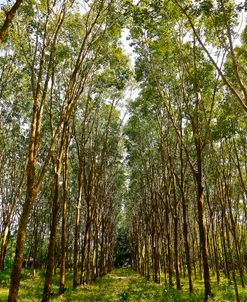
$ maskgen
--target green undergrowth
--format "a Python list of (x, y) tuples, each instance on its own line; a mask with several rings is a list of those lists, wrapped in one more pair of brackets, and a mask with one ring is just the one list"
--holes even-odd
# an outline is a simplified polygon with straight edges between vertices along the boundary
[[(195, 281), (195, 290), (193, 294), (188, 294), (188, 289), (187, 280), (181, 280), (184, 285), (182, 290), (180, 291), (163, 284), (155, 284), (151, 281), (145, 279), (131, 269), (115, 269), (112, 273), (100, 278), (94, 283), (83, 288), (79, 287), (75, 290), (72, 289), (72, 274), (66, 275), (66, 290), (64, 295), (59, 297), (57, 295), (59, 284), (59, 276), (55, 276), (53, 280), (52, 293), (51, 301), (58, 302), (68, 301), (75, 302), (121, 302), (125, 301), (134, 302), (190, 302), (203, 301), (203, 281)], [(34, 278), (31, 271), (25, 269), (22, 275), (19, 296), (19, 302), (25, 302), (29, 301), (36, 302), (41, 301), (44, 279), (44, 274), (38, 272)], [(217, 285), (215, 278), (212, 276), (212, 287), (215, 297), (209, 301), (222, 302), (231, 302), (235, 301), (234, 285), (228, 285), (227, 279), (223, 279), (221, 284)], [(0, 272), (0, 301), (7, 301), (10, 271)], [(247, 302), (247, 292), (239, 286), (240, 302)]]

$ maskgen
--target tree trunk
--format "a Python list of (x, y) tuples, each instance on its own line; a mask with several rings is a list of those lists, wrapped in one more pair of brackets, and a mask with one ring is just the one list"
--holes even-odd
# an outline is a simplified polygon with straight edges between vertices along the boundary
[(94, 232), (93, 250), (93, 255), (92, 272), (92, 276), (91, 280), (94, 281), (96, 280), (97, 274), (97, 268), (98, 264), (97, 266), (98, 254), (98, 226), (96, 226)]
[(80, 216), (81, 201), (82, 195), (82, 174), (80, 171), (79, 174), (80, 172), (78, 184), (79, 187), (77, 201), (76, 213), (75, 220), (74, 242), (74, 246), (73, 263), (73, 288), (76, 288), (78, 285), (77, 279), (78, 271), (78, 259), (77, 261), (78, 253), (78, 240), (79, 234)]
[(176, 212), (174, 219), (174, 252), (175, 262), (176, 280), (176, 286), (178, 290), (181, 290), (180, 274), (179, 271), (179, 262), (178, 245), (178, 219), (177, 214)]
[[(188, 233), (187, 214), (187, 208), (185, 200), (182, 200), (183, 219), (183, 233), (185, 249), (186, 259), (188, 273), (189, 287), (190, 293), (194, 292), (193, 291), (192, 271), (191, 259), (190, 254), (188, 237)], [(182, 195), (183, 197), (183, 194)]]
[(14, 18), (16, 12), (21, 4), (22, 4), (23, 0), (16, 0), (15, 4), (12, 7), (9, 12), (7, 12), (5, 20), (3, 25), (1, 29), (0, 30), (0, 45), (1, 45), (4, 39), (8, 32), (8, 30), (12, 21)]
[(169, 285), (172, 286), (173, 286), (173, 282), (172, 277), (173, 273), (172, 262), (172, 255), (171, 250), (170, 235), (169, 220), (169, 216), (168, 209), (166, 209), (166, 227), (167, 241), (167, 245), (168, 261), (168, 271)]
[[(68, 183), (68, 151), (66, 150), (65, 155), (65, 159), (63, 175), (63, 203), (62, 220), (62, 224), (61, 245), (61, 254), (60, 275), (60, 280), (59, 295), (63, 294), (64, 292), (65, 281), (66, 265), (66, 254), (65, 256), (66, 248), (66, 229), (67, 225), (66, 221), (67, 215), (67, 203)], [(68, 144), (67, 142), (66, 149), (67, 149), (68, 148)]]
[(0, 271), (3, 270), (4, 270), (4, 262), (6, 253), (7, 245), (7, 239), (9, 232), (9, 228), (10, 227), (6, 226), (3, 231), (3, 235), (1, 239), (2, 239), (1, 242), (0, 260)]
[[(105, 247), (105, 232), (104, 221), (102, 224), (101, 244), (100, 245), (100, 260), (99, 267), (100, 271), (99, 273), (100, 277), (103, 276), (104, 264)], [(134, 261), (134, 269), (136, 269), (136, 261)], [(136, 252), (134, 255), (136, 256)]]
[(208, 253), (206, 237), (206, 231), (204, 223), (204, 207), (203, 192), (203, 188), (201, 183), (200, 176), (197, 180), (198, 190), (197, 202), (198, 210), (198, 219), (199, 229), (200, 239), (202, 258), (203, 262), (204, 278), (205, 296), (205, 300), (209, 300), (207, 299), (212, 296), (210, 278), (209, 268), (208, 261)]
[(42, 302), (48, 302), (50, 298), (52, 277), (53, 272), (55, 255), (56, 235), (58, 216), (59, 205), (59, 201), (60, 195), (59, 197), (60, 189), (60, 172), (58, 171), (55, 175), (55, 183), (54, 194), (52, 212), (52, 221), (49, 246), (46, 273), (45, 280), (45, 284), (43, 292)]
[(18, 298), (18, 294), (20, 281), (20, 277), (22, 269), (23, 253), (25, 243), (26, 235), (26, 231), (29, 215), (31, 209), (37, 193), (33, 187), (33, 177), (34, 173), (30, 171), (31, 175), (27, 178), (27, 190), (25, 202), (23, 208), (19, 222), (19, 227), (17, 236), (15, 257), (12, 268), (10, 286), (9, 291), (8, 302), (17, 302)]
[(90, 239), (91, 235), (90, 237), (91, 233), (90, 235), (91, 232), (89, 232), (89, 235), (87, 247), (87, 258), (86, 265), (87, 263), (86, 268), (86, 284), (89, 284), (90, 277), (91, 263), (91, 257), (90, 253), (91, 249), (91, 237)]
[(82, 254), (81, 267), (80, 280), (80, 284), (83, 285), (84, 285), (85, 281), (86, 263), (87, 255), (87, 247), (89, 239), (89, 235), (90, 225), (89, 220), (87, 220), (85, 231), (83, 245)]

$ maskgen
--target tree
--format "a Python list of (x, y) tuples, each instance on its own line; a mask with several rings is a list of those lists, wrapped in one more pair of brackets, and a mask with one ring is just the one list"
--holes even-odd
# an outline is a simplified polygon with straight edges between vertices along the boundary
[(23, 0), (16, 0), (14, 4), (11, 8), (11, 9), (6, 12), (6, 15), (5, 20), (0, 30), (0, 44), (2, 44), (8, 32), (9, 26), (10, 28), (11, 22), (12, 22), (17, 11), (21, 4), (22, 4)]

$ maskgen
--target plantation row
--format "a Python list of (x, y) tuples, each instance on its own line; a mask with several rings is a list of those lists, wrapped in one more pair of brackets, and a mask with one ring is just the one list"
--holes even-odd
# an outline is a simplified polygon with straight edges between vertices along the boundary
[[(42, 275), (42, 302), (48, 302), (53, 294), (63, 295), (66, 288), (84, 287), (111, 271), (114, 267), (129, 266), (156, 283), (165, 283), (169, 294), (184, 290), (185, 297), (192, 297), (203, 279), (205, 301), (212, 298), (217, 287), (229, 286), (237, 302), (244, 298), (242, 291), (246, 283), (247, 255), (247, 148), (246, 131), (247, 91), (246, 85), (247, 37), (245, 4), (228, 1), (167, 1), (95, 0), (89, 1), (53, 0), (2, 2), (0, 13), (0, 235), (0, 270), (8, 274), (10, 266), (8, 302), (17, 302), (24, 266)], [(59, 287), (54, 282), (54, 275), (59, 275)]]

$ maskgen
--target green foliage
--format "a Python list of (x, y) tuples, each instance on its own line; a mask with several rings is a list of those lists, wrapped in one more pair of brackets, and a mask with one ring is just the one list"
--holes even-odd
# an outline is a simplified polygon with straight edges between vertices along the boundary
[[(122, 301), (137, 302), (198, 302), (203, 301), (203, 283), (199, 281), (194, 282), (197, 288), (193, 294), (188, 293), (187, 281), (183, 280), (185, 287), (180, 291), (163, 284), (155, 284), (142, 277), (130, 269), (122, 268), (115, 270), (111, 273), (99, 279), (94, 283), (83, 288), (72, 289), (72, 274), (66, 274), (67, 285), (64, 296), (58, 297), (57, 293), (59, 286), (59, 276), (55, 276), (53, 287), (53, 296), (51, 301), (92, 302), (118, 302)], [(31, 270), (24, 269), (22, 276), (21, 286), (19, 300), (22, 302), (36, 302), (40, 301), (42, 294), (44, 274), (38, 272), (33, 278)], [(223, 278), (220, 285), (216, 284), (216, 279), (212, 278), (213, 284), (213, 290), (215, 297), (209, 301), (220, 302), (231, 302), (235, 300), (234, 286), (228, 284), (228, 280)], [(3, 302), (7, 300), (9, 276), (10, 271), (6, 270), (0, 273), (0, 301)], [(239, 289), (240, 295), (240, 301), (246, 301), (247, 295), (244, 289)]]
[(129, 296), (128, 292), (124, 292), (120, 294), (119, 297), (119, 302), (128, 301), (129, 297)]
[(113, 253), (113, 261), (114, 267), (119, 268), (119, 267), (128, 266), (131, 264), (131, 257), (130, 244), (130, 240), (128, 232), (128, 229), (121, 227), (123, 228), (118, 229), (116, 239), (115, 247)]

